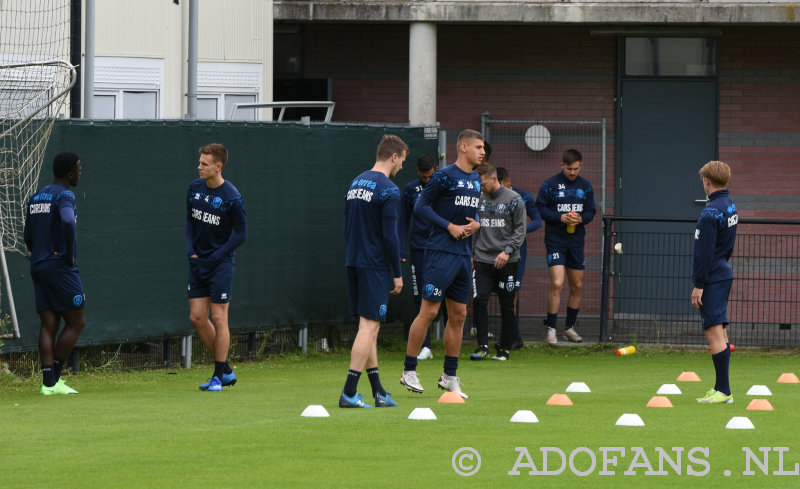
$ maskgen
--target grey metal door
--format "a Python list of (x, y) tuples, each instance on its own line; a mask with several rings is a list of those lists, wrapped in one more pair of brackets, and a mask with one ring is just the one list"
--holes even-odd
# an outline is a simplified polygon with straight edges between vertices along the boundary
[[(705, 196), (697, 171), (702, 165), (717, 157), (717, 79), (648, 78), (622, 80), (618, 125), (619, 135), (616, 198), (617, 216), (698, 218)], [(634, 314), (653, 320), (693, 313), (689, 303), (693, 223), (650, 223), (620, 222), (618, 238), (623, 247), (623, 254), (615, 257), (615, 313)]]

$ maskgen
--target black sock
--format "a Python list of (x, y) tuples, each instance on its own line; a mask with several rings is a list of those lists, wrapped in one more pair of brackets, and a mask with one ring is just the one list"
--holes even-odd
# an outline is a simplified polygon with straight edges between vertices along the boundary
[(446, 375), (455, 376), (458, 366), (458, 357), (445, 356), (444, 365), (444, 372)]
[(379, 394), (382, 396), (386, 396), (386, 392), (382, 386), (380, 381), (378, 368), (376, 367), (374, 368), (370, 368), (366, 370), (371, 385), (373, 397), (375, 397)]
[(570, 329), (575, 325), (577, 317), (579, 310), (578, 308), (572, 309), (574, 308), (567, 307), (567, 312), (565, 324), (565, 329)]
[(349, 397), (354, 397), (357, 393), (357, 389), (358, 383), (362, 372), (352, 370), (348, 370), (346, 381), (344, 386), (343, 393)]
[(65, 360), (61, 359), (55, 358), (53, 366), (53, 369), (56, 383), (59, 380), (63, 370)]
[(48, 365), (46, 366), (42, 366), (42, 370), (43, 384), (47, 387), (51, 387), (55, 385), (57, 381), (56, 381), (52, 365)]
[(552, 328), (555, 329), (557, 324), (557, 320), (558, 314), (553, 314), (547, 313), (547, 324), (548, 328)]
[(223, 373), (226, 374), (230, 375), (229, 374), (233, 373), (233, 371), (228, 361), (226, 359)]
[(712, 358), (716, 373), (716, 377), (715, 390), (719, 391), (726, 395), (731, 395), (729, 383), (729, 372), (730, 350), (729, 345), (726, 349), (716, 354), (712, 354)]
[(412, 356), (406, 355), (404, 365), (404, 370), (407, 371), (416, 371), (418, 360), (416, 356)]
[(215, 361), (215, 366), (214, 373), (213, 375), (219, 379), (221, 382), (222, 380), (222, 376), (224, 371), (225, 363), (226, 362), (219, 362)]

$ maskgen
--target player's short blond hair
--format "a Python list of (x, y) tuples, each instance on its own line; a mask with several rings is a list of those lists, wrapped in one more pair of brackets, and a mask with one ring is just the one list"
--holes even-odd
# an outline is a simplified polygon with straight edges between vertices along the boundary
[(730, 167), (725, 163), (721, 161), (709, 161), (698, 172), (701, 177), (709, 179), (709, 181), (717, 187), (726, 188), (732, 174), (731, 173)]

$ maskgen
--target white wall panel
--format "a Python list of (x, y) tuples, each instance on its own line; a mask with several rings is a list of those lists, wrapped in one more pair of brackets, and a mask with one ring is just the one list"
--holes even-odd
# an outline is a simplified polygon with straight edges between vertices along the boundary
[[(163, 59), (163, 117), (168, 118), (182, 118), (186, 111), (186, 71), (189, 0), (181, 0), (177, 5), (170, 0), (96, 0), (96, 56)], [(254, 63), (261, 66), (260, 100), (270, 101), (272, 92), (272, 0), (199, 0), (199, 32), (198, 55), (199, 61), (212, 63), (225, 62)]]

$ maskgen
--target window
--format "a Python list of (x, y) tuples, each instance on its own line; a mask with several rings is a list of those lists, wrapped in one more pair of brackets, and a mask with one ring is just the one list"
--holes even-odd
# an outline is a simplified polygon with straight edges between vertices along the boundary
[[(262, 65), (253, 63), (219, 63), (203, 62), (198, 64), (198, 87), (197, 118), (203, 120), (229, 120), (235, 103), (254, 103), (259, 101), (262, 90)], [(260, 119), (257, 109), (238, 109), (233, 120), (255, 121)]]
[(214, 120), (218, 119), (218, 106), (219, 102), (217, 97), (198, 97), (197, 104), (197, 119), (202, 120)]
[(116, 102), (117, 96), (110, 94), (97, 94), (96, 91), (93, 97), (94, 103), (94, 117), (102, 119), (116, 119)]
[[(255, 103), (256, 99), (255, 95), (225, 95), (225, 108), (226, 118), (230, 118), (235, 104), (240, 103)], [(235, 115), (233, 115), (232, 120), (241, 120), (256, 121), (256, 110), (251, 108), (252, 109), (238, 109)]]
[(97, 57), (96, 61), (93, 118), (104, 119), (158, 119), (163, 117), (163, 59), (117, 57)]
[(684, 38), (662, 37), (627, 37), (625, 41), (625, 75), (630, 76), (716, 76), (717, 47), (718, 43), (715, 38)]
[(101, 91), (95, 90), (95, 94), (93, 99), (95, 104), (93, 117), (99, 119), (124, 119), (135, 120), (148, 119), (150, 120), (159, 118), (158, 101), (158, 92), (154, 91), (132, 91), (128, 90), (108, 91)]
[(238, 94), (207, 94), (198, 96), (197, 111), (197, 119), (201, 120), (233, 120), (256, 121), (256, 109), (238, 109), (235, 116), (231, 119), (231, 115), (235, 104), (240, 103), (253, 103), (257, 102), (256, 95)]

